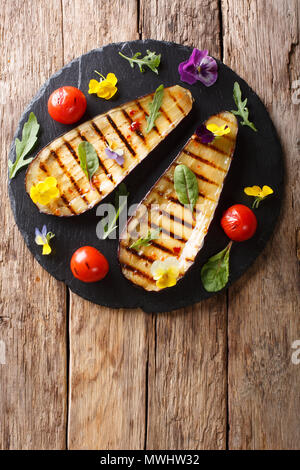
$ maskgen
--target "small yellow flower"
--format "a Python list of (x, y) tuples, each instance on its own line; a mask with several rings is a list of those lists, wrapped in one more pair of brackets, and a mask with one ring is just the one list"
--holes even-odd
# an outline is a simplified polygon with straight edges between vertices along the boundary
[(219, 126), (213, 123), (211, 123), (206, 126), (208, 130), (214, 134), (215, 138), (217, 137), (221, 137), (222, 136), (230, 133), (230, 127), (227, 125)]
[(45, 224), (42, 229), (41, 233), (37, 227), (35, 230), (35, 240), (36, 244), (43, 246), (43, 249), (42, 253), (43, 255), (47, 255), (51, 253), (51, 248), (49, 242), (55, 235), (51, 232), (47, 232), (47, 229)]
[(89, 85), (89, 89), (88, 93), (91, 94), (95, 93), (99, 97), (103, 98), (107, 100), (114, 96), (117, 91), (117, 87), (115, 86), (117, 83), (117, 77), (112, 73), (108, 73), (107, 77), (106, 78), (101, 74), (99, 72), (95, 71), (102, 79), (98, 81), (94, 79), (90, 80)]
[(247, 187), (245, 188), (244, 189), (245, 194), (255, 197), (255, 199), (252, 206), (253, 208), (257, 208), (259, 205), (259, 203), (269, 195), (273, 194), (273, 189), (266, 185), (261, 188), (258, 186)]
[(180, 268), (179, 261), (174, 257), (169, 257), (162, 261), (157, 260), (153, 263), (151, 267), (151, 272), (158, 288), (163, 289), (169, 287), (175, 286), (180, 272)]
[(52, 177), (47, 177), (44, 181), (40, 182), (35, 186), (33, 185), (30, 190), (30, 197), (34, 203), (38, 203), (42, 205), (46, 205), (53, 199), (57, 198), (59, 195), (59, 191), (57, 187), (57, 182), (56, 178)]
[(89, 88), (88, 92), (89, 94), (98, 93), (99, 89), (100, 82), (94, 79), (91, 79), (89, 83)]

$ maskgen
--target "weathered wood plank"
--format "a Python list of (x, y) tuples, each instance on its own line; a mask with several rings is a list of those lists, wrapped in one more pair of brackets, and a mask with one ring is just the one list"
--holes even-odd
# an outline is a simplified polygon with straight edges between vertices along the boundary
[(299, 277), (296, 253), (296, 229), (300, 226), (299, 213), (299, 146), (299, 134), (300, 104), (293, 104), (291, 87), (293, 80), (299, 79), (300, 50), (299, 45), (299, 0), (255, 0), (248, 2), (237, 0), (222, 0), (224, 28), (224, 61), (245, 78), (267, 105), (282, 140), (286, 162), (286, 194), (283, 208), (277, 229), (266, 249), (254, 265), (230, 291), (228, 332), (229, 338), (229, 447), (236, 449), (272, 449), (299, 448), (300, 438), (299, 413), (300, 403), (300, 382), (299, 367), (291, 363), (292, 342), (299, 338), (300, 324), (299, 309)]
[[(139, 449), (144, 447), (145, 421), (145, 386), (147, 347), (146, 337), (147, 315), (140, 311), (120, 311), (97, 307), (71, 293), (70, 310), (70, 391), (69, 414), (69, 449)], [(107, 2), (79, 0), (75, 1), (63, 1), (64, 53), (66, 62), (93, 48), (110, 42), (136, 39), (138, 35), (136, 2), (132, 0), (123, 1), (121, 9), (119, 1)], [(85, 18), (98, 19), (87, 23)], [(96, 244), (101, 250), (101, 241)]]
[[(221, 295), (191, 308), (164, 315), (154, 315), (149, 338), (149, 365), (147, 449), (223, 449), (226, 445), (226, 295)], [(188, 1), (148, 0), (141, 2), (141, 30), (143, 38), (148, 37), (173, 41), (201, 48), (208, 48), (211, 54), (220, 57), (220, 33), (218, 1)]]
[[(63, 449), (66, 444), (66, 307), (65, 303), (66, 291), (64, 285), (54, 280), (38, 264), (29, 253), (14, 223), (8, 200), (7, 187), (7, 162), (9, 146), (21, 113), (26, 105), (46, 79), (62, 65), (61, 44), (61, 12), (59, 0), (44, 0), (38, 3), (21, 0), (3, 0), (1, 7), (1, 39), (2, 47), (0, 61), (0, 116), (1, 164), (0, 169), (1, 189), (1, 219), (2, 223), (0, 265), (0, 340), (5, 351), (5, 361), (0, 361), (0, 449)], [(31, 231), (34, 237), (34, 226)]]

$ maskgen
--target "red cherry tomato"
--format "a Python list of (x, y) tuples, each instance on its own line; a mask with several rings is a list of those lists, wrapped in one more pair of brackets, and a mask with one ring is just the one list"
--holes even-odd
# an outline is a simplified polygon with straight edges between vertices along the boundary
[(109, 268), (108, 262), (104, 256), (95, 248), (90, 246), (85, 246), (76, 250), (72, 256), (70, 264), (71, 270), (74, 276), (80, 280), (87, 283), (94, 282), (98, 281), (102, 279), (107, 275)]
[(237, 204), (232, 206), (224, 212), (223, 216), (221, 220), (221, 225), (224, 231), (229, 238), (235, 241), (241, 242), (249, 239), (253, 236), (256, 231), (257, 227), (257, 220), (255, 215), (251, 209), (244, 205), (240, 204)]
[(70, 86), (64, 86), (54, 91), (50, 96), (48, 102), (48, 111), (51, 117), (55, 120), (61, 123), (66, 124), (72, 124), (78, 121), (82, 117), (85, 112), (87, 104), (86, 99), (84, 95), (78, 88)]

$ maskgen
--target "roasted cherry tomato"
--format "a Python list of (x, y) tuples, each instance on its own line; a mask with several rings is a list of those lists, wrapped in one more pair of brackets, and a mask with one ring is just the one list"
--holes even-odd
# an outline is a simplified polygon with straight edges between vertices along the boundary
[(84, 95), (78, 88), (70, 86), (64, 86), (54, 91), (50, 96), (48, 102), (48, 111), (51, 117), (55, 120), (61, 123), (66, 124), (72, 124), (78, 121), (82, 117), (85, 112), (87, 104), (86, 99)]
[(221, 225), (224, 231), (229, 238), (235, 241), (241, 242), (249, 239), (253, 236), (256, 231), (257, 227), (257, 220), (255, 215), (251, 209), (244, 205), (240, 204), (237, 204), (232, 206), (224, 212), (223, 216), (221, 220)]
[(74, 276), (80, 280), (87, 283), (94, 282), (98, 281), (102, 279), (107, 275), (109, 268), (108, 262), (104, 256), (95, 248), (90, 246), (85, 246), (76, 250), (72, 256), (70, 264), (71, 270)]

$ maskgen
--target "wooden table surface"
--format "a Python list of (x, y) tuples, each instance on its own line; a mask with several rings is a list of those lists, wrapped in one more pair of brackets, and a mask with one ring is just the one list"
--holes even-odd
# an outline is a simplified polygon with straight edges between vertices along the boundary
[[(0, 449), (273, 449), (300, 448), (300, 366), (292, 362), (293, 343), (300, 338), (299, 265), (297, 258), (297, 232), (299, 228), (300, 136), (299, 132), (300, 104), (300, 52), (299, 40), (300, 2), (296, 0), (3, 0), (0, 15), (1, 46), (0, 67), (1, 216), (2, 224), (0, 264), (1, 278), (0, 342), (2, 350), (0, 369)], [(134, 40), (138, 38), (170, 40), (208, 50), (243, 77), (258, 94), (266, 105), (279, 132), (285, 155), (285, 200), (277, 228), (263, 253), (247, 273), (227, 292), (192, 307), (167, 314), (146, 314), (139, 310), (113, 310), (94, 305), (78, 297), (40, 267), (28, 250), (14, 222), (7, 195), (7, 167), (8, 149), (22, 111), (48, 77), (72, 59), (93, 48), (116, 41)]]

